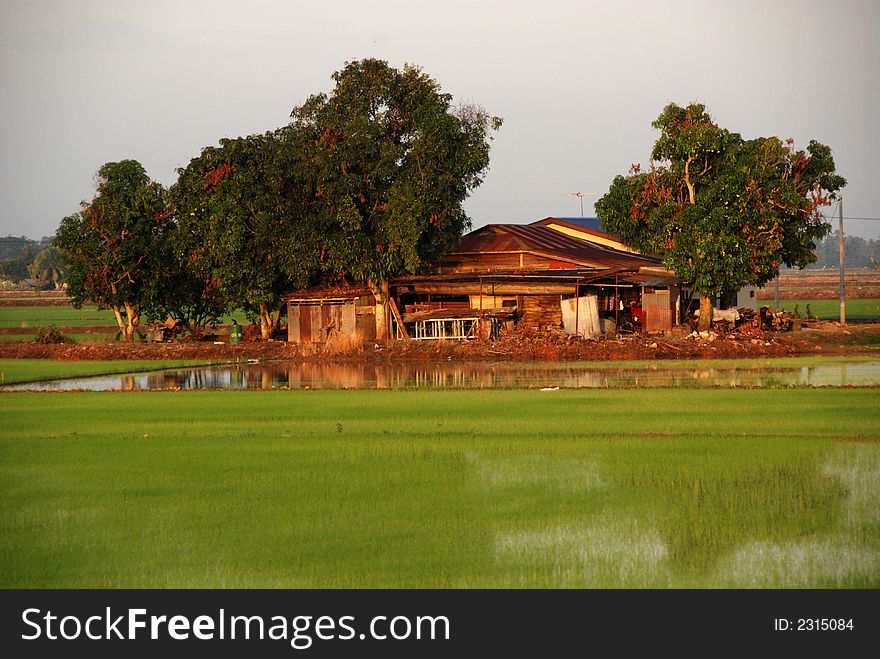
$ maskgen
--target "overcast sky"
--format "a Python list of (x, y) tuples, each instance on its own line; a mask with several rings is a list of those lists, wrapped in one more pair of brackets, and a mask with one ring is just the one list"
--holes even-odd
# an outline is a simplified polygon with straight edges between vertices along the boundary
[[(506, 120), (493, 145), (490, 172), (465, 205), (475, 225), (581, 215), (576, 191), (605, 193), (614, 177), (636, 162), (645, 163), (657, 133), (649, 126), (668, 102), (703, 101), (719, 124), (748, 138), (771, 135), (794, 138), (800, 148), (813, 138), (831, 146), (839, 172), (848, 179), (843, 210), (846, 217), (880, 217), (877, 188), (880, 183), (880, 4), (875, 0), (834, 2), (807, 0), (664, 1), (518, 0), (322, 0), (208, 0), (0, 0), (0, 145), (0, 235), (50, 236), (60, 220), (93, 195), (95, 171), (105, 162), (129, 158), (140, 161), (153, 179), (170, 186), (179, 168), (218, 139), (262, 132), (286, 124), (292, 108), (314, 93), (332, 89), (331, 74), (350, 60), (376, 56), (397, 67), (417, 63), (459, 101), (475, 101)], [(845, 232), (868, 237), (880, 237), (880, 222), (846, 220)], [(592, 215), (595, 196), (584, 196), (584, 213)]]

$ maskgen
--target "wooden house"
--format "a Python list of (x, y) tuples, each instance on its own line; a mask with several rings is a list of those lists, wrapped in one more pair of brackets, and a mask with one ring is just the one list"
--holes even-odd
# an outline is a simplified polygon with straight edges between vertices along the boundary
[[(530, 225), (498, 224), (484, 226), (462, 237), (458, 246), (418, 275), (400, 277), (390, 282), (387, 318), (391, 319), (392, 336), (409, 340), (465, 339), (494, 335), (502, 329), (521, 327), (539, 331), (558, 330), (587, 337), (622, 326), (653, 331), (669, 330), (677, 322), (679, 282), (657, 259), (628, 250), (613, 236), (563, 220), (548, 218)], [(301, 290), (287, 296), (289, 341), (320, 344), (336, 336), (358, 341), (375, 338), (375, 299), (366, 287)]]
[[(606, 326), (621, 322), (620, 309), (627, 310), (640, 303), (642, 283), (663, 274), (659, 260), (584, 239), (542, 224), (520, 225), (486, 225), (464, 236), (458, 247), (434, 264), (427, 273), (414, 277), (402, 277), (393, 282), (392, 292), (400, 309), (402, 325), (421, 334), (423, 320), (439, 326), (448, 317), (492, 319), (494, 327), (518, 325), (538, 330), (558, 328), (584, 335), (593, 335)], [(566, 323), (565, 315), (573, 316)]]

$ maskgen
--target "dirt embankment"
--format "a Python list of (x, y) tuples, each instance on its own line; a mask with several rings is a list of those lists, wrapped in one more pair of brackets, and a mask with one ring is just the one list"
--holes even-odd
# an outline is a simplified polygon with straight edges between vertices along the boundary
[(880, 324), (842, 328), (833, 323), (823, 323), (817, 328), (796, 332), (767, 332), (757, 331), (720, 333), (711, 337), (636, 335), (586, 340), (563, 335), (520, 332), (493, 341), (447, 342), (397, 342), (321, 347), (274, 342), (245, 342), (240, 345), (207, 342), (59, 344), (44, 345), (28, 342), (0, 343), (0, 358), (48, 358), (69, 360), (184, 359), (335, 361), (426, 361), (445, 360), (468, 361), (561, 361), (659, 359), (742, 358), (818, 355), (863, 354), (880, 354)]

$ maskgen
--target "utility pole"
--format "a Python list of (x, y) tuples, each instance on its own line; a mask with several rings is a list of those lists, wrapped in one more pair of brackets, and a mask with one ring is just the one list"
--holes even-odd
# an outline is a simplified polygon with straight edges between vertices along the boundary
[(779, 273), (777, 273), (774, 284), (774, 313), (778, 313), (779, 309)]
[(840, 326), (846, 325), (846, 315), (845, 280), (844, 257), (844, 243), (843, 220), (843, 198), (841, 193), (838, 205), (839, 209), (839, 258), (840, 272), (839, 287), (840, 309)]

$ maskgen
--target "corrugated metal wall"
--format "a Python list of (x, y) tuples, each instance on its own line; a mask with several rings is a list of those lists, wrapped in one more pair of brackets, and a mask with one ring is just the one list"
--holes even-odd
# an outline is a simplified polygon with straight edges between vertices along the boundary
[(667, 290), (658, 290), (652, 293), (643, 293), (642, 297), (643, 319), (643, 331), (650, 332), (668, 331), (672, 329), (674, 313), (670, 298), (670, 292)]
[(595, 336), (601, 333), (601, 328), (598, 311), (598, 295), (588, 295), (575, 298), (562, 300), (560, 304), (565, 332), (569, 334), (575, 334), (587, 338)]

